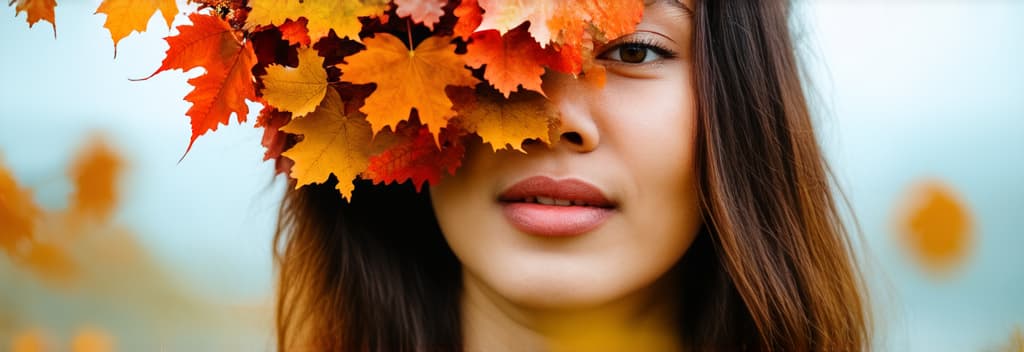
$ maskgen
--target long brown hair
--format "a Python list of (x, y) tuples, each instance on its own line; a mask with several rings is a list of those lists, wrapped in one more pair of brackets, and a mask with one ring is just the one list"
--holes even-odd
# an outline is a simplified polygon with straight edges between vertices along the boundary
[[(677, 267), (682, 293), (680, 336), (695, 350), (808, 351), (861, 350), (870, 348), (869, 318), (862, 280), (833, 193), (832, 177), (815, 137), (789, 29), (790, 6), (786, 1), (699, 1), (695, 11), (694, 81), (699, 99), (695, 161), (705, 225)], [(445, 242), (434, 216), (427, 191), (416, 193), (410, 185), (375, 186), (359, 181), (351, 202), (341, 201), (331, 181), (288, 192), (282, 205), (274, 249), (279, 272), (277, 315), (278, 351), (461, 351), (462, 341), (459, 305), (461, 286), (461, 266)]]

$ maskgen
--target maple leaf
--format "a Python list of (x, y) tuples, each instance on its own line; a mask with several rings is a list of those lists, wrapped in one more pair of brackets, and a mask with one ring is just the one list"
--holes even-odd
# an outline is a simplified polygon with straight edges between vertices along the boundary
[(507, 99), (493, 89), (477, 89), (475, 100), (471, 97), (472, 91), (467, 89), (459, 89), (455, 95), (457, 102), (455, 108), (458, 112), (457, 122), (469, 133), (475, 133), (494, 150), (501, 149), (518, 150), (524, 152), (521, 145), (524, 140), (536, 139), (550, 144), (550, 127), (557, 119), (557, 111), (545, 97), (533, 92), (516, 93)]
[(291, 45), (295, 45), (310, 46), (311, 42), (307, 27), (308, 20), (304, 17), (294, 21), (289, 19), (279, 26), (277, 27), (281, 34), (281, 38), (287, 41)]
[(178, 11), (176, 0), (103, 0), (94, 14), (103, 13), (107, 15), (104, 27), (110, 31), (115, 49), (115, 57), (118, 42), (133, 31), (144, 32), (150, 20), (156, 11), (160, 11), (169, 29)]
[(443, 8), (447, 2), (446, 0), (393, 0), (397, 7), (396, 14), (401, 17), (409, 17), (417, 23), (427, 26), (432, 32), (434, 24), (438, 23), (444, 14)]
[(417, 110), (421, 123), (426, 125), (434, 135), (437, 144), (439, 131), (455, 113), (452, 109), (452, 103), (445, 93), (445, 86), (470, 86), (479, 82), (464, 65), (463, 60), (454, 52), (455, 46), (450, 43), (451, 37), (430, 36), (413, 49), (409, 50), (401, 40), (391, 34), (382, 33), (364, 40), (367, 49), (345, 59), (349, 62), (337, 65), (342, 71), (341, 80), (358, 84), (376, 83), (376, 90), (366, 99), (365, 104), (360, 110), (366, 115), (375, 132), (408, 119), (413, 108)]
[(219, 124), (227, 124), (233, 112), (239, 122), (244, 122), (249, 110), (244, 100), (257, 101), (251, 70), (256, 63), (256, 58), (251, 42), (243, 43), (228, 23), (216, 16), (194, 13), (189, 16), (192, 24), (177, 26), (178, 35), (166, 38), (169, 46), (161, 66), (145, 80), (167, 70), (176, 69), (187, 71), (197, 67), (206, 68), (206, 73), (187, 82), (195, 88), (184, 99), (194, 104), (186, 114), (191, 118), (192, 134), (186, 153), (190, 150), (196, 139), (208, 131), (216, 130)]
[(288, 134), (279, 130), (291, 121), (291, 115), (285, 112), (281, 112), (270, 106), (265, 106), (261, 111), (257, 118), (256, 127), (260, 127), (264, 128), (264, 133), (262, 137), (261, 143), (266, 149), (263, 161), (275, 159), (275, 172), (288, 175), (293, 162), (289, 159), (281, 155), (288, 145)]
[(574, 47), (579, 47), (588, 37), (599, 42), (605, 42), (633, 32), (636, 26), (641, 20), (645, 5), (642, 0), (618, 0), (614, 1), (569, 1), (561, 2), (557, 10), (547, 23), (548, 27), (555, 31), (552, 42)]
[(42, 216), (42, 211), (34, 201), (29, 190), (20, 188), (10, 171), (0, 164), (0, 224), (4, 224), (0, 228), (0, 248), (10, 253), (14, 253), (19, 243), (30, 239), (34, 237), (36, 221)]
[(343, 197), (350, 199), (354, 186), (353, 179), (367, 168), (372, 132), (369, 124), (361, 115), (344, 115), (344, 106), (338, 93), (330, 88), (326, 94), (324, 100), (316, 110), (303, 118), (294, 119), (280, 130), (303, 136), (302, 140), (282, 154), (294, 161), (290, 176), (297, 180), (296, 187), (308, 184), (326, 182), (332, 173), (338, 180), (336, 187)]
[(603, 69), (593, 62), (594, 41), (605, 42), (633, 32), (637, 24), (641, 21), (644, 8), (643, 0), (616, 0), (614, 1), (563, 1), (547, 23), (547, 27), (554, 31), (552, 41), (557, 49), (558, 60), (553, 60), (549, 67), (562, 72), (577, 74), (584, 71), (597, 70), (588, 73), (593, 80), (603, 83)]
[(339, 38), (348, 38), (355, 41), (359, 41), (359, 32), (363, 26), (357, 17), (379, 16), (385, 12), (388, 0), (309, 0), (305, 1), (293, 0), (251, 0), (248, 6), (253, 9), (249, 12), (246, 23), (249, 29), (258, 25), (281, 25), (288, 19), (297, 20), (301, 17), (306, 18), (309, 37), (315, 42), (324, 37), (333, 29)]
[(165, 38), (169, 46), (161, 65), (154, 73), (144, 79), (150, 78), (161, 72), (174, 69), (188, 71), (197, 67), (205, 67), (208, 71), (215, 68), (227, 70), (234, 63), (236, 57), (243, 48), (242, 40), (231, 27), (229, 23), (214, 15), (207, 15), (195, 13), (189, 15), (190, 24), (181, 25), (177, 27), (179, 33), (175, 36)]
[(248, 113), (248, 107), (245, 100), (256, 101), (256, 97), (251, 69), (256, 64), (256, 58), (250, 42), (247, 42), (234, 58), (234, 62), (227, 69), (217, 68), (209, 69), (207, 73), (198, 77), (189, 79), (188, 83), (194, 86), (193, 91), (186, 95), (185, 100), (192, 102), (193, 106), (185, 114), (191, 118), (192, 134), (186, 153), (190, 150), (197, 137), (209, 131), (215, 131), (219, 124), (228, 124), (232, 113), (236, 115), (238, 122), (244, 122)]
[(267, 102), (281, 110), (291, 112), (293, 117), (301, 117), (315, 110), (322, 100), (328, 88), (327, 83), (327, 74), (323, 67), (324, 59), (318, 55), (318, 51), (311, 48), (301, 48), (298, 52), (298, 66), (294, 68), (278, 65), (271, 65), (266, 68), (267, 74), (262, 77), (264, 88), (262, 93)]
[(71, 195), (70, 208), (74, 217), (90, 217), (102, 221), (108, 220), (115, 208), (118, 198), (117, 186), (123, 166), (123, 162), (118, 154), (106, 144), (97, 139), (80, 154), (68, 173), (74, 185), (74, 190)]
[(416, 190), (420, 191), (424, 183), (437, 184), (444, 172), (453, 175), (460, 164), (466, 148), (460, 141), (459, 133), (450, 128), (444, 128), (441, 139), (446, 142), (440, 148), (436, 145), (433, 136), (426, 126), (406, 122), (398, 123), (396, 131), (392, 132), (389, 128), (382, 131), (375, 136), (373, 141), (374, 149), (383, 151), (370, 157), (368, 166), (362, 177), (377, 183), (387, 184), (392, 182), (399, 183), (411, 180)]
[(15, 16), (19, 15), (21, 11), (25, 11), (27, 16), (26, 20), (28, 23), (30, 28), (36, 23), (41, 20), (44, 20), (50, 22), (53, 28), (55, 37), (56, 35), (55, 18), (55, 13), (54, 9), (57, 5), (55, 0), (11, 0), (9, 5), (11, 4), (15, 4)]
[[(594, 32), (594, 39), (600, 42), (606, 42), (628, 34), (634, 32), (636, 27), (641, 21), (645, 6), (643, 0), (618, 0), (614, 1), (595, 1), (573, 2), (562, 2), (563, 6), (573, 6), (573, 8), (562, 10), (561, 13), (566, 14), (581, 11), (574, 6), (580, 6), (585, 13), (590, 25), (584, 27)], [(553, 28), (565, 28), (556, 23), (549, 22), (548, 27)]]
[(454, 16), (458, 19), (453, 29), (453, 35), (461, 38), (464, 40), (468, 39), (476, 30), (480, 25), (482, 21), (482, 12), (476, 0), (463, 0), (453, 11)]
[(549, 61), (550, 54), (531, 38), (523, 26), (501, 35), (496, 30), (489, 30), (477, 32), (472, 35), (472, 40), (467, 47), (467, 53), (463, 56), (467, 65), (476, 68), (486, 65), (484, 78), (507, 97), (521, 85), (524, 89), (528, 89), (544, 94), (541, 87), (542, 81), (541, 77), (545, 71), (544, 65)]
[(483, 10), (482, 22), (476, 31), (492, 29), (498, 30), (502, 35), (526, 22), (530, 22), (529, 33), (542, 47), (546, 47), (551, 40), (551, 32), (548, 26), (548, 20), (554, 16), (556, 11), (565, 3), (575, 3), (576, 1), (561, 0), (557, 1), (547, 0), (479, 0), (479, 5)]

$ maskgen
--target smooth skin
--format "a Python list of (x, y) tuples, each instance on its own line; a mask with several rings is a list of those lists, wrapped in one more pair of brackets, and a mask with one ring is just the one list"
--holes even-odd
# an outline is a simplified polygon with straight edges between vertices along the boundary
[[(696, 111), (692, 72), (692, 0), (679, 3), (671, 0), (648, 3), (636, 32), (614, 40), (598, 49), (598, 60), (608, 68), (604, 87), (555, 72), (545, 75), (543, 88), (559, 113), (558, 139), (550, 145), (525, 143), (526, 154), (510, 151), (492, 152), (488, 145), (470, 145), (464, 164), (454, 176), (446, 178), (430, 191), (438, 222), (450, 247), (463, 265), (464, 289), (461, 302), (464, 339), (466, 351), (570, 351), (681, 350), (675, 320), (677, 289), (669, 271), (686, 252), (702, 226), (693, 163)], [(512, 184), (537, 174), (558, 179), (575, 178), (594, 184), (619, 205), (613, 214), (599, 229), (573, 237), (545, 237), (520, 232), (504, 216), (497, 196)]]

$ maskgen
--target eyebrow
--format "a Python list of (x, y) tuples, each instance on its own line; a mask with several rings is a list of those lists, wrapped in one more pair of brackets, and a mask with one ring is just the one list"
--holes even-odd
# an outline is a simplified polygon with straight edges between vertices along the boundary
[(684, 4), (682, 0), (644, 0), (645, 6), (653, 5), (659, 3), (664, 3), (668, 5), (674, 9), (678, 10), (688, 17), (694, 16), (694, 11)]

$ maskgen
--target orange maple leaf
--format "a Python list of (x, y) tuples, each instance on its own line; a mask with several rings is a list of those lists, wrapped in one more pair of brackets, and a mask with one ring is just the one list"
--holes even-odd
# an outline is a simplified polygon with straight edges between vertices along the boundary
[(461, 38), (465, 40), (469, 38), (476, 30), (480, 25), (482, 21), (482, 12), (476, 0), (463, 0), (453, 11), (453, 13), (458, 19), (453, 29), (453, 35)]
[(30, 28), (36, 23), (41, 20), (44, 20), (50, 22), (53, 28), (55, 37), (56, 35), (55, 20), (55, 13), (54, 9), (57, 5), (55, 0), (11, 0), (9, 4), (15, 4), (16, 16), (21, 12), (25, 11), (27, 15), (26, 21), (28, 22)]
[(417, 23), (421, 23), (426, 26), (432, 31), (434, 24), (438, 23), (444, 14), (443, 8), (447, 2), (446, 0), (393, 0), (397, 7), (396, 14), (401, 17), (409, 17)]
[(14, 253), (21, 241), (33, 239), (35, 231), (36, 222), (43, 213), (39, 206), (35, 203), (29, 190), (20, 188), (13, 176), (4, 166), (0, 164), (0, 225), (0, 249), (6, 250), (10, 254)]
[(359, 41), (358, 35), (363, 25), (357, 18), (383, 15), (387, 7), (388, 0), (352, 0), (338, 1), (316, 0), (305, 1), (291, 0), (251, 0), (248, 5), (252, 9), (247, 16), (247, 29), (260, 25), (281, 25), (288, 19), (297, 20), (303, 17), (308, 20), (307, 26), (309, 37), (315, 42), (326, 36), (332, 29), (339, 38), (347, 37), (352, 40)]
[(455, 108), (458, 112), (457, 123), (467, 131), (478, 135), (495, 150), (506, 149), (524, 151), (521, 146), (523, 140), (536, 139), (550, 144), (550, 127), (557, 119), (557, 111), (545, 97), (533, 92), (516, 93), (507, 99), (492, 89), (477, 89), (475, 99), (471, 97), (472, 91), (467, 89), (458, 89)]
[(302, 118), (293, 119), (280, 130), (303, 136), (301, 141), (281, 154), (294, 161), (290, 176), (297, 180), (296, 188), (306, 184), (326, 182), (332, 173), (337, 179), (336, 189), (346, 198), (350, 200), (354, 185), (353, 181), (357, 175), (365, 170), (367, 166), (372, 135), (371, 127), (362, 116), (344, 114), (344, 105), (338, 93), (333, 89), (328, 89), (323, 101), (314, 112)]
[(479, 0), (479, 5), (483, 10), (482, 21), (477, 31), (494, 29), (503, 34), (529, 21), (529, 33), (540, 45), (546, 47), (551, 40), (551, 31), (548, 26), (548, 20), (554, 16), (556, 11), (562, 8), (564, 3), (574, 3), (578, 1), (525, 0)]
[(399, 122), (408, 119), (413, 108), (417, 110), (421, 123), (426, 125), (434, 135), (437, 144), (439, 131), (455, 113), (452, 109), (452, 103), (445, 93), (446, 86), (472, 86), (478, 82), (464, 66), (463, 60), (454, 52), (455, 46), (450, 43), (452, 37), (430, 36), (410, 51), (401, 40), (390, 34), (380, 33), (376, 36), (365, 39), (366, 49), (347, 58), (348, 63), (338, 65), (342, 72), (341, 80), (358, 84), (376, 83), (377, 88), (366, 100), (360, 111), (364, 113), (375, 131), (394, 126)]
[(244, 100), (257, 101), (251, 70), (256, 63), (256, 57), (250, 41), (243, 43), (228, 23), (216, 16), (193, 13), (189, 17), (193, 24), (178, 26), (179, 35), (166, 38), (169, 46), (162, 64), (150, 77), (167, 70), (176, 69), (187, 71), (197, 67), (206, 68), (206, 73), (187, 82), (196, 88), (186, 96), (185, 100), (194, 103), (186, 114), (191, 118), (192, 134), (186, 153), (190, 150), (197, 137), (209, 131), (216, 130), (219, 124), (227, 124), (233, 112), (239, 122), (244, 122), (249, 110)]
[(316, 50), (309, 48), (300, 48), (298, 52), (298, 66), (294, 68), (277, 65), (271, 65), (266, 68), (267, 73), (261, 78), (264, 85), (263, 97), (270, 104), (283, 111), (290, 111), (293, 117), (300, 117), (314, 111), (323, 99), (328, 88), (327, 83), (327, 72), (323, 69), (324, 58), (319, 56)]
[(541, 87), (542, 81), (541, 77), (545, 71), (544, 65), (549, 61), (550, 54), (537, 43), (526, 31), (524, 27), (519, 27), (502, 36), (496, 30), (489, 30), (477, 32), (472, 35), (472, 40), (467, 47), (467, 52), (464, 56), (467, 65), (476, 68), (486, 65), (484, 78), (507, 97), (521, 85), (524, 89), (528, 89), (544, 94)]
[(644, 8), (643, 0), (617, 0), (615, 1), (567, 1), (561, 2), (558, 9), (548, 21), (547, 26), (555, 31), (552, 38), (552, 42), (574, 46), (580, 46), (588, 34), (591, 39), (601, 42), (608, 41), (633, 32), (637, 24), (641, 21)]
[(561, 1), (557, 10), (547, 23), (547, 27), (554, 31), (551, 39), (556, 45), (558, 58), (548, 66), (562, 72), (576, 74), (585, 71), (592, 80), (599, 83), (604, 81), (603, 68), (593, 62), (594, 42), (606, 42), (633, 32), (637, 24), (641, 21), (644, 8), (643, 0), (617, 0), (613, 1)]
[(307, 27), (308, 20), (303, 17), (296, 21), (291, 20), (287, 20), (282, 24), (277, 27), (281, 34), (282, 40), (288, 41), (290, 45), (295, 45), (310, 46), (311, 40)]
[(160, 11), (169, 29), (178, 11), (176, 0), (103, 0), (95, 13), (103, 13), (107, 15), (106, 21), (104, 25), (110, 32), (115, 48), (115, 57), (118, 42), (133, 31), (144, 32), (150, 20), (156, 11)]

